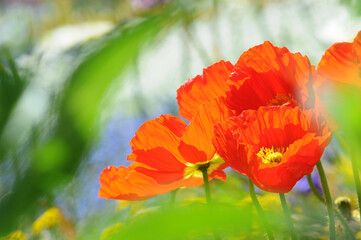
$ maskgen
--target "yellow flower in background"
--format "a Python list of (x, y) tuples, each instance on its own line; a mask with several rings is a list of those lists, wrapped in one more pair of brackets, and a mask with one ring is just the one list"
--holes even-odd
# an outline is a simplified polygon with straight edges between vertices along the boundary
[(358, 232), (357, 232), (355, 237), (357, 238), (355, 239), (361, 239), (361, 231), (360, 231)]
[(117, 201), (116, 207), (116, 211), (122, 211), (131, 206), (131, 202), (126, 200), (121, 200)]
[(26, 234), (20, 230), (16, 230), (18, 231), (13, 232), (6, 236), (2, 238), (0, 238), (2, 240), (26, 240), (28, 239), (27, 234)]
[(354, 184), (353, 174), (351, 160), (345, 153), (340, 152), (339, 155), (339, 159), (340, 161), (335, 163), (335, 169), (337, 169), (343, 178), (344, 183), (349, 184)]
[[(281, 205), (280, 203), (279, 196), (276, 194), (269, 193), (265, 193), (261, 195), (257, 195), (259, 201), (263, 209), (267, 211), (272, 211), (276, 209), (281, 209)], [(253, 204), (252, 200), (250, 196), (248, 196), (241, 200), (240, 204), (243, 205), (251, 205)]]
[(47, 229), (54, 226), (59, 226), (63, 220), (63, 216), (61, 212), (58, 208), (54, 207), (52, 207), (45, 211), (32, 225), (32, 231), (34, 236), (38, 236), (41, 232), (42, 230)]
[(101, 240), (104, 240), (108, 238), (109, 237), (110, 237), (115, 233), (119, 231), (119, 230), (123, 225), (124, 224), (120, 222), (105, 229), (103, 231), (101, 235)]

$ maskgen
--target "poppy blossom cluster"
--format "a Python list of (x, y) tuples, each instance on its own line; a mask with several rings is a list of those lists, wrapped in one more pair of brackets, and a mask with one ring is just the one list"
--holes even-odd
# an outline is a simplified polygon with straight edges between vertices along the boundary
[(190, 79), (177, 90), (177, 100), (179, 107), (179, 115), (188, 120), (188, 125), (179, 117), (168, 115), (162, 115), (158, 118), (146, 122), (140, 127), (131, 141), (132, 153), (127, 157), (132, 163), (128, 168), (111, 166), (104, 169), (100, 177), (101, 187), (99, 193), (99, 197), (129, 200), (142, 200), (183, 187), (192, 187), (202, 185), (205, 179), (217, 179), (226, 180), (226, 175), (223, 170), (229, 166), (241, 174), (248, 176), (259, 188), (270, 192), (285, 193), (290, 191), (299, 179), (311, 172), (320, 159), (332, 136), (325, 113), (319, 109), (319, 103), (323, 101), (317, 94), (321, 85), (330, 81), (346, 81), (344, 77), (349, 76), (347, 83), (360, 84), (361, 33), (359, 33), (354, 42), (335, 44), (327, 50), (317, 68), (311, 64), (308, 58), (299, 53), (292, 53), (285, 47), (279, 48), (267, 41), (250, 49), (242, 54), (235, 65), (227, 61), (220, 61), (204, 69), (202, 74)]

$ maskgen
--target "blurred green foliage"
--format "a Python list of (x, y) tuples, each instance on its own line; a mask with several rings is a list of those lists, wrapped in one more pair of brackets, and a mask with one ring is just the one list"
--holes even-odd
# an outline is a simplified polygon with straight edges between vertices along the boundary
[[(188, 5), (183, 1), (170, 4), (160, 11), (151, 12), (146, 14), (138, 22), (122, 24), (113, 30), (112, 37), (104, 43), (104, 47), (96, 51), (79, 65), (67, 83), (60, 101), (56, 125), (50, 134), (42, 141), (36, 140), (37, 144), (33, 147), (29, 166), (21, 178), (15, 185), (12, 192), (1, 199), (0, 204), (0, 235), (15, 229), (20, 216), (34, 209), (36, 201), (45, 196), (51, 196), (54, 189), (64, 184), (70, 180), (79, 165), (82, 158), (96, 134), (93, 129), (99, 111), (98, 107), (113, 80), (120, 76), (127, 66), (134, 61), (143, 47), (161, 38), (166, 30), (189, 16), (188, 21), (195, 13), (194, 4)], [(6, 109), (2, 110), (1, 130), (5, 125), (12, 108), (21, 94), (25, 86), (23, 82), (17, 73), (14, 63), (9, 61), (13, 76), (7, 73), (4, 67), (1, 68), (2, 80), (1, 85), (7, 88), (1, 88), (2, 92), (1, 98), (5, 100), (1, 106)]]
[(166, 209), (135, 218), (133, 223), (120, 226), (103, 238), (108, 240), (113, 239), (127, 239), (131, 240), (136, 239), (198, 239), (208, 238), (212, 239), (220, 239), (227, 236), (227, 239), (236, 239), (240, 236), (240, 239), (247, 239), (246, 236), (248, 235), (253, 223), (257, 222), (252, 213), (251, 208), (245, 206), (244, 208), (216, 205), (210, 210), (207, 206), (201, 205), (189, 205), (191, 206), (173, 209)]
[[(2, 53), (0, 57), (6, 64), (7, 62), (7, 67), (0, 63), (0, 124), (0, 143), (1, 143), (1, 138), (7, 122), (11, 114), (13, 109), (24, 90), (26, 86), (26, 81), (20, 77), (16, 66), (8, 51), (3, 48), (0, 53)], [(0, 144), (0, 153), (4, 152), (4, 145)], [(3, 160), (1, 157), (0, 161)]]

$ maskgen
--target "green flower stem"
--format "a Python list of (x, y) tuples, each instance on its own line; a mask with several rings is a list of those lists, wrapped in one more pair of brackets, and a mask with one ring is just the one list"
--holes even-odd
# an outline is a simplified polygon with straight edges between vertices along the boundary
[(335, 236), (336, 236), (335, 231), (335, 222), (334, 218), (333, 205), (329, 189), (326, 177), (324, 171), (321, 161), (319, 161), (316, 166), (318, 170), (321, 182), (325, 196), (326, 203), (328, 212), (329, 222), (329, 238), (330, 240), (334, 240), (336, 239)]
[(322, 196), (317, 190), (314, 184), (313, 183), (311, 176), (311, 174), (307, 175), (307, 180), (312, 193), (318, 198), (321, 202), (326, 203), (324, 198)]
[[(202, 174), (204, 182), (204, 186), (206, 198), (206, 200), (210, 210), (214, 209), (211, 206), (212, 203), (211, 198), (209, 185), (208, 174), (207, 169), (208, 171), (208, 166), (207, 166), (199, 168), (199, 169), (202, 173)], [(220, 237), (218, 232), (213, 232), (214, 236), (216, 240), (221, 240), (221, 237)]]
[(251, 198), (256, 209), (261, 218), (261, 220), (264, 226), (267, 233), (268, 237), (269, 240), (273, 240), (274, 238), (270, 227), (266, 218), (266, 216), (258, 200), (256, 195), (254, 185), (250, 178), (249, 181), (249, 190)]
[[(355, 240), (354, 234), (345, 218), (344, 217), (339, 210), (335, 207), (334, 206), (334, 211), (336, 215), (340, 220), (343, 225), (350, 240)], [(308, 183), (313, 194), (324, 204), (326, 204), (326, 202), (324, 198), (322, 196), (317, 190), (311, 178), (311, 174), (310, 173), (307, 177)]]
[(211, 203), (211, 198), (209, 185), (207, 169), (209, 168), (202, 168), (199, 170), (201, 170), (203, 177), (204, 182), (204, 186), (206, 198), (207, 204), (210, 205)]
[(296, 240), (297, 238), (296, 231), (295, 231), (293, 223), (289, 209), (287, 205), (286, 199), (284, 193), (279, 193), (280, 198), (282, 206), (286, 220), (289, 230), (291, 237), (292, 240)]

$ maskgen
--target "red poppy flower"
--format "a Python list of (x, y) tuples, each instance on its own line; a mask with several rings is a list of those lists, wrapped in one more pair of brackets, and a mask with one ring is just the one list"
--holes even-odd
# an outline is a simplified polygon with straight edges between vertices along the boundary
[(239, 116), (229, 119), (231, 120), (215, 125), (213, 142), (220, 156), (234, 169), (242, 174), (249, 176), (252, 181), (260, 188), (270, 192), (285, 193), (290, 191), (298, 180), (305, 175), (310, 174), (322, 155), (323, 151), (330, 141), (331, 135), (324, 119), (312, 110), (301, 111), (298, 107), (292, 108), (285, 106), (275, 106), (273, 107), (262, 107), (257, 110), (246, 110)]
[(229, 76), (233, 70), (233, 66), (230, 62), (222, 60), (210, 66), (203, 70), (203, 75), (198, 75), (194, 78), (190, 79), (183, 85), (177, 90), (177, 99), (179, 107), (179, 115), (187, 119), (187, 120), (191, 120), (197, 111), (200, 105), (206, 103), (211, 102), (214, 98), (225, 95), (225, 93), (228, 88), (226, 82)]
[[(156, 180), (158, 184), (168, 184), (182, 180), (187, 180), (186, 186), (197, 186), (203, 184), (202, 169), (206, 167), (209, 179), (216, 178), (225, 180), (226, 176), (222, 170), (227, 166), (223, 159), (218, 156), (214, 147), (211, 141), (213, 134), (213, 127), (216, 122), (221, 122), (228, 118), (227, 111), (223, 102), (219, 99), (216, 99), (211, 102), (201, 105), (188, 126), (179, 118), (168, 115), (144, 123), (137, 132), (131, 143), (133, 151), (128, 159), (144, 165), (135, 169), (139, 172), (151, 177)], [(178, 128), (174, 127), (174, 123), (179, 124)], [(178, 131), (176, 134), (174, 130)]]
[(299, 53), (290, 53), (286, 47), (280, 48), (273, 46), (268, 40), (262, 44), (254, 47), (243, 53), (235, 65), (232, 73), (229, 78), (228, 83), (230, 89), (227, 93), (226, 102), (230, 109), (234, 110), (236, 115), (241, 114), (243, 110), (252, 109), (256, 110), (261, 106), (283, 105), (290, 102), (295, 106), (300, 106), (303, 110), (314, 106), (314, 92), (312, 84), (312, 75), (313, 69), (307, 57), (303, 56)]

